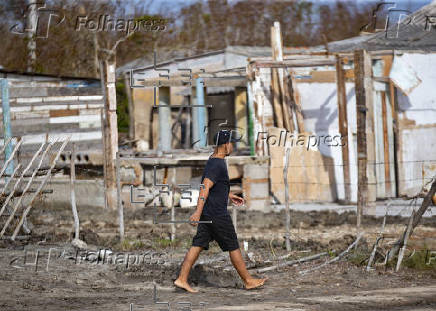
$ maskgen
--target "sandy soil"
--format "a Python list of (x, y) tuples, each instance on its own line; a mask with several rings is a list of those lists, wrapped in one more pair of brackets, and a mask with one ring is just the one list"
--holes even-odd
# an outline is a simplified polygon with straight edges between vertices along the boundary
[[(300, 275), (300, 271), (320, 265), (330, 257), (323, 257), (315, 261), (280, 268), (279, 270), (258, 274), (256, 269), (278, 263), (277, 258), (286, 254), (283, 237), (282, 214), (238, 213), (238, 234), (241, 243), (247, 241), (251, 260), (246, 257), (250, 270), (254, 275), (265, 275), (270, 278), (262, 289), (247, 291), (243, 289), (239, 277), (231, 267), (227, 254), (222, 253), (214, 242), (208, 251), (202, 252), (198, 263), (191, 272), (190, 281), (200, 292), (196, 294), (188, 294), (171, 286), (195, 230), (190, 225), (182, 224), (177, 226), (177, 239), (175, 243), (168, 243), (170, 225), (152, 225), (152, 211), (147, 209), (125, 211), (127, 240), (121, 245), (117, 238), (116, 212), (80, 207), (79, 214), (82, 222), (81, 238), (88, 243), (88, 253), (76, 249), (70, 244), (72, 228), (70, 209), (66, 206), (55, 207), (44, 205), (34, 209), (30, 218), (34, 226), (32, 237), (28, 240), (15, 242), (0, 241), (0, 310), (207, 310), (436, 310), (436, 269), (412, 269), (405, 266), (397, 273), (378, 264), (375, 270), (368, 272), (359, 263), (364, 261), (380, 228), (381, 219), (366, 219), (364, 225), (367, 234), (355, 253), (348, 258), (308, 274)], [(288, 254), (288, 260), (330, 250), (332, 256), (345, 249), (354, 241), (357, 231), (353, 225), (355, 218), (354, 214), (314, 213), (292, 213), (292, 252)], [(436, 236), (436, 220), (434, 216), (418, 227), (416, 234)], [(405, 219), (391, 218), (387, 221), (386, 232), (394, 236), (404, 229)], [(111, 249), (113, 253), (104, 258), (95, 259), (98, 249)], [(190, 211), (177, 210), (177, 216), (181, 219), (186, 219)], [(35, 251), (39, 251), (37, 270), (35, 266)], [(47, 258), (50, 248), (57, 248), (52, 250), (49, 263)], [(385, 247), (390, 242), (386, 238)], [(162, 219), (169, 216), (162, 214)]]

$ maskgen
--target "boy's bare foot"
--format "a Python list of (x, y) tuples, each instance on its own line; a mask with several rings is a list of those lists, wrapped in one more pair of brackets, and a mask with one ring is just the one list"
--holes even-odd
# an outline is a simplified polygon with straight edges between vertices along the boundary
[(245, 287), (248, 291), (248, 289), (252, 289), (257, 288), (263, 285), (268, 278), (256, 279), (253, 278), (248, 280), (245, 283)]
[(189, 292), (193, 293), (197, 293), (199, 291), (192, 288), (190, 286), (187, 282), (181, 281), (180, 279), (176, 279), (174, 282), (174, 285), (180, 288), (184, 289)]

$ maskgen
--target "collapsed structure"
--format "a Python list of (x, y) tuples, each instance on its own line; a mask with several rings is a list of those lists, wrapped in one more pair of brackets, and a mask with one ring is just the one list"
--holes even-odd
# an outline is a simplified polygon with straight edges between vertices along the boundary
[[(430, 66), (436, 56), (436, 38), (434, 26), (428, 23), (428, 16), (434, 15), (436, 5), (433, 3), (416, 12), (411, 18), (414, 23), (404, 23), (393, 29), (330, 43), (321, 47), (297, 49), (283, 48), (279, 30), (273, 31), (272, 48), (230, 47), (221, 51), (145, 65), (138, 60), (119, 69), (118, 74), (124, 74), (131, 98), (133, 135), (139, 150), (151, 156), (159, 150), (164, 154), (173, 153), (172, 158), (182, 158), (194, 151), (201, 167), (212, 147), (211, 137), (221, 126), (239, 131), (243, 139), (237, 146), (238, 154), (229, 158), (229, 163), (238, 162), (242, 167), (232, 166), (230, 178), (242, 182), (249, 208), (267, 210), (271, 202), (284, 203), (283, 173), (285, 149), (292, 146), (288, 173), (290, 200), (296, 202), (358, 202), (358, 188), (367, 189), (366, 207), (374, 207), (375, 200), (414, 195), (431, 180), (436, 171), (435, 160), (430, 156), (436, 152), (436, 132), (434, 100), (431, 90), (436, 81)], [(194, 175), (184, 174), (191, 171), (188, 166), (183, 174), (186, 182)]]

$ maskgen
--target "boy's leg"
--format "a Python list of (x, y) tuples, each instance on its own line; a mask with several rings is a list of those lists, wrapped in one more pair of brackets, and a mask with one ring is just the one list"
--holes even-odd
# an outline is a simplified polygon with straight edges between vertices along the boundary
[(233, 265), (237, 271), (244, 283), (246, 289), (252, 289), (263, 285), (267, 278), (261, 279), (256, 279), (251, 276), (246, 268), (246, 266), (241, 253), (240, 249), (239, 248), (229, 252), (230, 258)]
[(203, 248), (201, 247), (196, 246), (192, 246), (189, 250), (185, 256), (179, 275), (179, 277), (175, 280), (174, 284), (178, 287), (182, 288), (188, 291), (194, 293), (199, 291), (192, 289), (189, 285), (187, 281), (188, 279), (189, 273), (193, 265), (196, 261), (197, 260), (199, 255)]

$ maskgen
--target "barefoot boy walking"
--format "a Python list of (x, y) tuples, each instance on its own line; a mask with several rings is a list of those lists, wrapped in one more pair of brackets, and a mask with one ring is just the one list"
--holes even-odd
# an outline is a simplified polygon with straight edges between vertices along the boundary
[[(196, 222), (201, 221), (211, 221), (211, 223), (198, 223), (197, 232), (193, 239), (192, 244), (184, 259), (179, 276), (174, 283), (177, 286), (193, 293), (197, 292), (187, 282), (190, 270), (203, 249), (208, 250), (209, 246), (209, 242), (215, 240), (223, 251), (228, 251), (230, 256), (231, 261), (244, 283), (246, 289), (252, 289), (263, 285), (267, 279), (257, 279), (252, 277), (247, 270), (239, 248), (239, 244), (232, 220), (227, 210), (228, 199), (231, 198), (232, 202), (239, 206), (244, 203), (244, 199), (229, 192), (230, 184), (226, 164), (224, 158), (230, 154), (233, 150), (233, 142), (238, 141), (232, 135), (231, 131), (222, 130), (215, 135), (216, 146), (214, 152), (210, 157), (205, 167), (201, 183), (205, 186), (201, 188), (196, 210), (194, 214), (190, 217), (190, 221)], [(191, 225), (197, 225), (197, 223), (191, 223)]]

